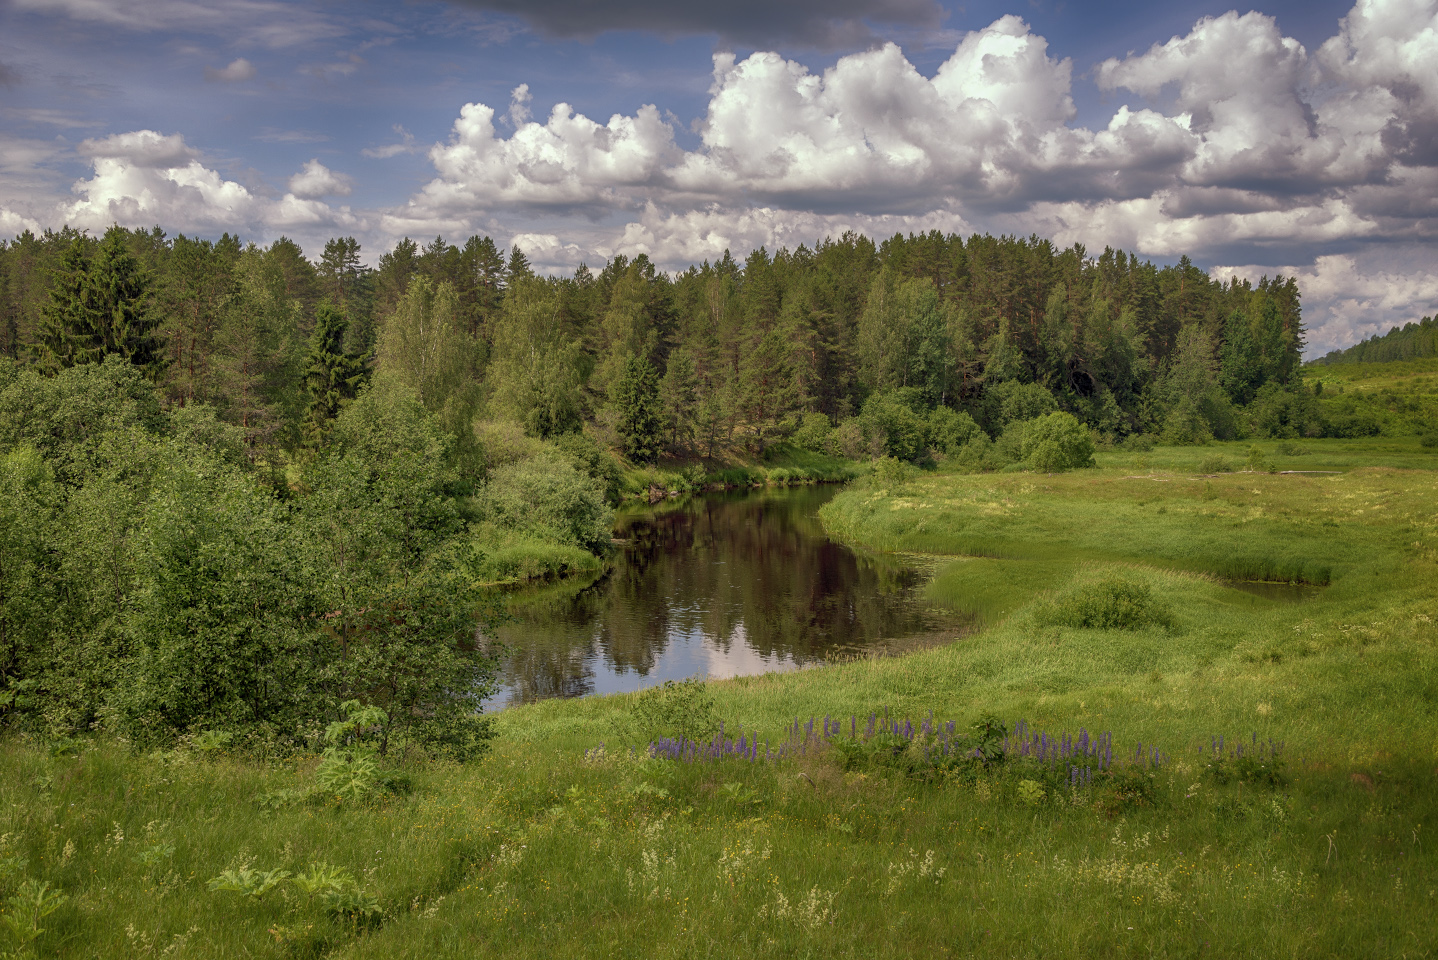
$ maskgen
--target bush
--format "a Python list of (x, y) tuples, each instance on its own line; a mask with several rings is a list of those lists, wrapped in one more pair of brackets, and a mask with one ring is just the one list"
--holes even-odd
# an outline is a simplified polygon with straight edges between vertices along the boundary
[(612, 505), (618, 504), (623, 486), (623, 467), (613, 455), (602, 449), (593, 436), (585, 431), (556, 435), (549, 442), (569, 459), (577, 470), (588, 475), (598, 483), (607, 502)]
[(928, 423), (914, 408), (918, 403), (917, 391), (909, 390), (875, 393), (865, 402), (860, 419), (867, 432), (881, 439), (886, 456), (909, 461), (917, 461), (926, 455), (928, 446)]
[(1040, 472), (1060, 472), (1070, 469), (1093, 466), (1095, 445), (1087, 428), (1069, 413), (1056, 412), (1021, 424), (1020, 445), (1020, 458), (1028, 469)]
[(1136, 630), (1152, 626), (1172, 628), (1173, 618), (1167, 607), (1155, 600), (1149, 587), (1143, 584), (1118, 578), (1107, 578), (1096, 583), (1081, 586), (1039, 606), (1035, 614), (1036, 623), (1043, 626), (1062, 626), (1080, 629)]
[(630, 719), (633, 731), (646, 743), (665, 736), (699, 742), (711, 739), (720, 729), (720, 720), (713, 697), (703, 679), (691, 678), (683, 681), (665, 681), (662, 685), (642, 691), (631, 708)]
[(983, 412), (991, 433), (998, 434), (1011, 424), (1036, 419), (1057, 411), (1059, 407), (1052, 394), (1041, 384), (1006, 381), (993, 385), (984, 393)]
[(1214, 454), (1204, 458), (1198, 465), (1198, 472), (1204, 474), (1211, 474), (1233, 472), (1233, 466), (1226, 458), (1220, 455)]
[(978, 425), (969, 414), (943, 406), (935, 408), (928, 416), (929, 445), (936, 449), (952, 456), (967, 444), (982, 433)]
[(595, 480), (577, 471), (569, 460), (556, 452), (542, 451), (538, 456), (495, 469), (476, 500), (482, 515), (496, 526), (565, 544), (578, 546), (598, 555), (606, 551), (611, 537), (613, 514)]
[(808, 413), (803, 415), (798, 427), (790, 437), (790, 441), (793, 445), (802, 449), (820, 453), (832, 453), (836, 451), (835, 430), (825, 413)]
[(910, 464), (892, 457), (885, 457), (875, 461), (868, 483), (872, 489), (891, 490), (900, 487), (919, 475), (919, 470)]

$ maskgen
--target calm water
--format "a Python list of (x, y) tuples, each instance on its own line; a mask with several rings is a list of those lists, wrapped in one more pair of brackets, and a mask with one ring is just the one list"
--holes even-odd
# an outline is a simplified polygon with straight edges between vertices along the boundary
[(631, 691), (668, 680), (701, 675), (725, 677), (797, 668), (833, 655), (938, 642), (956, 636), (964, 623), (923, 603), (919, 595), (927, 574), (911, 559), (858, 553), (826, 538), (814, 513), (838, 490), (834, 487), (802, 487), (707, 496), (619, 515), (614, 536), (623, 540), (610, 573), (587, 585), (564, 584), (519, 593), (513, 610), (519, 619), (498, 632), (513, 653), (504, 675), (505, 689), (491, 701), (492, 708), (545, 698)]

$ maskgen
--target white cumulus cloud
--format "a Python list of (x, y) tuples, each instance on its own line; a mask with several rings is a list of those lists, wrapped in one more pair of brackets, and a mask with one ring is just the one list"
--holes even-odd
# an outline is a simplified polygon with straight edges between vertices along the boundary
[(329, 196), (348, 196), (352, 190), (352, 181), (349, 176), (335, 173), (314, 158), (305, 163), (301, 171), (289, 179), (289, 192), (299, 199), (314, 200)]
[(74, 200), (59, 203), (48, 219), (99, 232), (114, 223), (138, 228), (161, 224), (166, 230), (203, 234), (238, 232), (263, 238), (287, 231), (322, 239), (327, 232), (351, 232), (364, 229), (365, 220), (345, 207), (331, 207), (318, 197), (348, 190), (347, 181), (312, 160), (291, 181), (291, 190), (278, 199), (260, 195), (238, 182), (224, 177), (178, 134), (165, 135), (148, 129), (83, 141), (78, 150), (91, 161), (92, 175), (73, 184)]

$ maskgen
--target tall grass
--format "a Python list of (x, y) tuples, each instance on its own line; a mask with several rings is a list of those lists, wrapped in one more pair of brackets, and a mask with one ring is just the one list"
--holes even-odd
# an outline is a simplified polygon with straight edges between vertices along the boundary
[[(361, 957), (1421, 957), (1437, 951), (1438, 862), (1428, 832), (1438, 820), (1438, 633), (1435, 475), (1426, 471), (1359, 470), (1336, 477), (1242, 474), (1213, 478), (1108, 469), (1058, 477), (923, 477), (898, 490), (843, 492), (824, 520), (865, 543), (942, 551), (953, 557), (929, 585), (931, 598), (978, 613), (983, 629), (948, 645), (912, 654), (711, 683), (656, 712), (638, 695), (544, 702), (499, 713), (496, 752), (471, 765), (415, 764), (411, 792), (352, 802), (310, 799), (316, 758), (269, 760), (224, 755), (222, 738), (195, 737), (181, 750), (140, 756), (124, 744), (0, 740), (0, 901), (17, 924), (41, 884), (66, 898), (39, 922), (32, 956)], [(956, 721), (955, 731), (1028, 720), (1034, 730), (1113, 732), (1114, 777), (1076, 784), (1031, 762), (938, 765), (924, 724), (930, 716)], [(682, 733), (691, 701), (724, 721), (727, 738), (781, 742), (797, 719), (844, 718), (840, 736), (772, 762), (728, 756), (697, 764), (649, 758), (642, 748), (656, 723)], [(1330, 585), (1288, 604), (1238, 590), (1214, 574), (1254, 570), (1262, 557), (1288, 572), (1327, 565)], [(336, 909), (299, 883), (328, 878), (378, 912)], [(1286, 742), (1281, 769), (1268, 754), (1235, 755), (1233, 743)], [(905, 726), (864, 737), (864, 717), (885, 712)], [(1087, 609), (1159, 609), (1162, 618), (1088, 616)], [(1140, 746), (1168, 755), (1158, 769), (1124, 763)], [(863, 749), (842, 747), (853, 714)], [(990, 556), (954, 556), (986, 543)]]

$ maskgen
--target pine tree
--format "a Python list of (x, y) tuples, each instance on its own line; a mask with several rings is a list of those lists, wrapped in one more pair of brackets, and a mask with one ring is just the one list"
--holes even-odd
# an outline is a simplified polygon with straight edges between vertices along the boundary
[(85, 319), (85, 291), (89, 265), (84, 252), (84, 237), (76, 237), (65, 247), (52, 274), (48, 299), (44, 306), (36, 344), (33, 349), (35, 363), (42, 372), (51, 375), (75, 365), (80, 331), (89, 326)]

